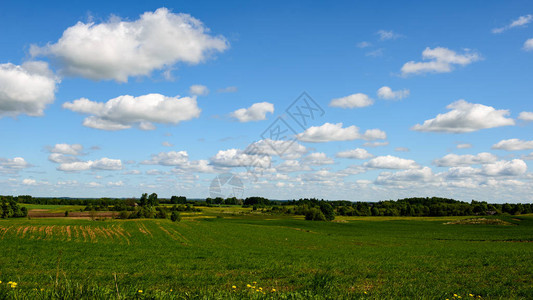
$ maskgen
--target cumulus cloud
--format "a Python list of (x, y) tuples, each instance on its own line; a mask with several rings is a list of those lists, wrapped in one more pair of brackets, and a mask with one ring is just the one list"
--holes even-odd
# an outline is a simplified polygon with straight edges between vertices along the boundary
[(206, 86), (202, 85), (193, 85), (189, 87), (189, 92), (191, 95), (204, 96), (205, 96), (209, 94), (209, 90)]
[(465, 66), (481, 59), (480, 55), (467, 49), (463, 54), (459, 54), (452, 50), (441, 47), (437, 47), (432, 49), (428, 47), (423, 51), (422, 56), (423, 59), (429, 61), (421, 62), (409, 61), (402, 66), (401, 71), (403, 76), (404, 75), (430, 73), (447, 73), (452, 71), (455, 64), (456, 65)]
[(307, 148), (293, 140), (278, 140), (264, 139), (253, 143), (243, 151), (248, 154), (269, 155), (274, 156), (280, 155), (285, 159), (296, 159), (300, 157), (308, 152)]
[(325, 153), (319, 152), (314, 152), (316, 153), (311, 153), (303, 158), (302, 160), (305, 164), (312, 165), (322, 165), (333, 164), (334, 160), (326, 155)]
[(380, 156), (373, 158), (367, 162), (362, 165), (367, 168), (384, 169), (415, 169), (421, 167), (413, 160), (405, 159), (389, 155), (385, 156)]
[(192, 172), (211, 173), (215, 171), (214, 167), (206, 160), (189, 161), (189, 157), (187, 151), (172, 151), (168, 152), (160, 152), (160, 153), (151, 155), (151, 159), (149, 160), (142, 161), (141, 164), (154, 165), (168, 166), (172, 166), (176, 167), (171, 172), (177, 173)]
[(167, 141), (163, 141), (165, 142), (162, 142), (162, 146), (167, 147), (171, 147), (175, 146), (171, 143)]
[(526, 51), (533, 51), (533, 38), (532, 38), (530, 39), (529, 39), (524, 42), (523, 49)]
[(490, 164), (484, 165), (482, 169), (482, 174), (489, 176), (517, 176), (525, 174), (527, 170), (527, 164), (522, 160), (518, 159), (514, 159), (511, 161), (500, 161)]
[(394, 150), (398, 152), (409, 152), (410, 150), (409, 148), (403, 147), (396, 147)]
[(54, 163), (60, 163), (58, 164), (77, 162), (75, 161), (79, 161), (79, 160), (76, 156), (66, 155), (59, 153), (52, 153), (48, 156), (48, 160)]
[(485, 164), (492, 163), (496, 162), (498, 158), (493, 154), (485, 152), (475, 155), (471, 155), (469, 154), (465, 155), (449, 154), (439, 159), (434, 160), (434, 164), (440, 167), (452, 167), (464, 165)]
[(43, 116), (45, 107), (54, 101), (56, 88), (59, 81), (48, 67), (47, 63), (39, 61), (24, 62), (21, 66), (8, 63), (4, 64), (0, 64), (0, 118), (3, 116), (16, 116), (21, 114), (25, 114), (31, 116)]
[(275, 167), (276, 171), (284, 173), (307, 171), (311, 170), (312, 169), (308, 165), (304, 165), (299, 162), (301, 161), (295, 160), (285, 160), (280, 164)]
[(151, 123), (173, 124), (199, 117), (201, 110), (197, 105), (196, 97), (169, 97), (159, 94), (149, 94), (137, 97), (127, 95), (120, 96), (104, 103), (100, 102), (95, 102), (85, 98), (81, 98), (73, 101), (64, 103), (62, 107), (78, 113), (91, 115), (84, 120), (83, 125), (92, 128), (106, 130), (120, 130), (130, 128), (135, 125), (144, 130), (150, 130), (156, 127)]
[(121, 170), (123, 167), (121, 160), (117, 159), (110, 159), (105, 157), (95, 161), (90, 160), (88, 161), (81, 161), (62, 163), (58, 166), (57, 170), (68, 172), (74, 172), (88, 170)]
[(525, 121), (533, 121), (533, 112), (521, 112), (519, 115), (518, 119)]
[(471, 132), (483, 129), (505, 126), (514, 125), (515, 121), (510, 118), (506, 118), (509, 114), (509, 110), (497, 110), (493, 107), (480, 104), (469, 103), (464, 100), (459, 100), (447, 106), (451, 111), (444, 114), (439, 114), (436, 118), (432, 119), (426, 120), (422, 125), (418, 124), (412, 127), (413, 130), (420, 131), (436, 132), (461, 133)]
[(492, 33), (498, 34), (496, 33), (501, 33), (509, 29), (516, 27), (522, 27), (533, 21), (533, 15), (529, 14), (528, 15), (520, 16), (518, 19), (514, 20), (509, 24), (505, 26), (492, 29)]
[(329, 105), (330, 107), (351, 108), (359, 108), (369, 106), (373, 104), (373, 100), (365, 94), (361, 93), (357, 93), (345, 97), (332, 99)]
[(64, 144), (57, 144), (53, 147), (50, 150), (51, 153), (55, 153), (69, 155), (80, 155), (82, 150), (83, 150), (83, 146), (80, 144), (68, 144), (62, 143)]
[(265, 120), (266, 118), (266, 113), (274, 113), (274, 105), (270, 103), (266, 102), (261, 102), (254, 104), (248, 108), (242, 108), (235, 111), (231, 114), (232, 117), (237, 119), (240, 122), (245, 122)]
[(366, 130), (364, 134), (359, 133), (359, 128), (353, 125), (345, 128), (342, 127), (343, 123), (332, 124), (330, 123), (326, 123), (321, 126), (312, 126), (296, 136), (300, 141), (317, 143), (321, 142), (340, 141), (354, 140), (358, 139), (369, 140), (386, 139), (386, 133), (378, 129), (372, 129)]
[(530, 150), (533, 149), (533, 140), (531, 141), (526, 141), (518, 139), (514, 138), (516, 139), (511, 139), (503, 140), (495, 144), (490, 148), (494, 149), (512, 151), (526, 150)]
[(412, 169), (401, 171), (394, 173), (386, 172), (379, 174), (374, 183), (380, 185), (395, 185), (405, 183), (411, 183), (415, 182), (420, 184), (433, 181), (436, 179), (430, 167), (425, 167), (418, 169)]
[(366, 159), (374, 157), (374, 155), (370, 154), (366, 149), (358, 148), (350, 150), (338, 152), (335, 157), (341, 158), (360, 159)]
[(401, 37), (401, 35), (393, 32), (392, 30), (380, 30), (376, 33), (379, 35), (381, 41), (389, 40), (394, 39)]
[(262, 155), (248, 154), (241, 150), (237, 149), (230, 149), (226, 150), (221, 150), (214, 156), (210, 159), (211, 163), (218, 166), (227, 167), (247, 167), (259, 165), (260, 166), (270, 166), (271, 162), (271, 157), (267, 155)]
[(173, 166), (177, 166), (182, 165), (188, 162), (189, 158), (188, 157), (188, 153), (185, 151), (172, 151), (168, 152), (161, 152), (158, 154), (152, 155), (152, 158), (150, 160), (146, 160), (141, 162), (143, 164), (156, 165)]
[(496, 161), (496, 162), (483, 165), (481, 168), (473, 168), (469, 166), (461, 166), (451, 168), (446, 172), (441, 175), (448, 179), (474, 178), (477, 176), (488, 177), (515, 176), (520, 176), (525, 174), (527, 170), (527, 164), (523, 160), (519, 159), (514, 159), (510, 161)]
[(32, 186), (37, 185), (37, 181), (35, 179), (27, 178), (25, 179), (23, 179), (22, 183), (23, 185), (27, 185)]
[(148, 75), (154, 70), (168, 68), (177, 63), (198, 64), (206, 60), (212, 53), (224, 51), (230, 46), (224, 37), (210, 35), (209, 30), (201, 21), (187, 14), (175, 14), (165, 8), (160, 8), (153, 12), (144, 12), (137, 21), (123, 21), (116, 17), (100, 24), (79, 22), (75, 25), (66, 29), (61, 37), (56, 43), (47, 45), (43, 47), (32, 46), (30, 51), (33, 56), (50, 56), (58, 65), (62, 74), (80, 76), (95, 80), (110, 79), (125, 83), (130, 76), (139, 76)]
[(31, 167), (32, 165), (25, 161), (25, 159), (21, 157), (15, 157), (11, 159), (0, 158), (0, 174), (3, 173), (14, 174), (19, 172), (20, 170)]
[(406, 89), (394, 91), (389, 87), (388, 86), (384, 86), (377, 90), (378, 97), (383, 99), (390, 100), (399, 100), (409, 96), (410, 92), (408, 89)]

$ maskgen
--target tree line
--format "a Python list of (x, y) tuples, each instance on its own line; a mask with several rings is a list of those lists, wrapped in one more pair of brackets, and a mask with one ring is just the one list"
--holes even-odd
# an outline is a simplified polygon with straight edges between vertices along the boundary
[(28, 212), (26, 208), (27, 207), (23, 207), (19, 206), (17, 202), (12, 198), (1, 196), (0, 197), (0, 218), (6, 219), (7, 218), (15, 218), (26, 217)]

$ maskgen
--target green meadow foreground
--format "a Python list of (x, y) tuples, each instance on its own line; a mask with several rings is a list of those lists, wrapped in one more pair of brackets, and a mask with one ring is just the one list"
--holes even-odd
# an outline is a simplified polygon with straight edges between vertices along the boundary
[(0, 299), (232, 299), (402, 299), (533, 299), (533, 215), (485, 217), (480, 221), (460, 221), (480, 217), (437, 217), (433, 218), (385, 217), (339, 217), (333, 222), (315, 222), (292, 216), (252, 214), (251, 209), (234, 208), (205, 209), (202, 213), (183, 214), (182, 222), (166, 220), (115, 220), (95, 221), (71, 218), (44, 218), (0, 220)]

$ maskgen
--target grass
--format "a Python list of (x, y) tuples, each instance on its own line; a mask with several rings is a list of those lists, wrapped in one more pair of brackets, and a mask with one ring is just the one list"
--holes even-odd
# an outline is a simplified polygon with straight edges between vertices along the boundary
[[(77, 219), (20, 219), (0, 220), (0, 294), (0, 298), (38, 299), (85, 298), (117, 299), (117, 287), (122, 298), (179, 299), (211, 298), (222, 299), (272, 298), (277, 299), (340, 299), (344, 298), (367, 299), (452, 299), (455, 293), (468, 300), (470, 294), (487, 299), (533, 299), (533, 216), (497, 217), (516, 226), (484, 224), (444, 224), (454, 220), (469, 219), (473, 217), (429, 218), (364, 217), (341, 218), (342, 222), (313, 222), (287, 217), (246, 213), (243, 209), (221, 208), (207, 208), (200, 214), (184, 214), (183, 222), (175, 223), (165, 220), (123, 220), (93, 221)], [(5, 284), (9, 281), (17, 282), (18, 286), (12, 290)], [(264, 292), (256, 291), (260, 286)]]

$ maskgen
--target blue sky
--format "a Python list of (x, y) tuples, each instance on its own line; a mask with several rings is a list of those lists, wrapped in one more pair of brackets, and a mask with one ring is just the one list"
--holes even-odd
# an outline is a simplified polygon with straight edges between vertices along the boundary
[[(3, 1), (0, 5), (0, 140), (0, 194), (47, 196), (98, 197), (107, 196), (130, 197), (153, 191), (162, 196), (208, 197), (210, 182), (219, 174), (230, 172), (242, 178), (245, 196), (257, 195), (277, 199), (308, 197), (370, 201), (416, 196), (443, 196), (468, 201), (472, 199), (494, 202), (532, 202), (533, 140), (533, 6), (529, 1), (410, 2), (406, 4), (394, 1), (276, 2), (125, 2), (121, 1), (84, 3), (61, 1), (34, 4), (28, 1)], [(302, 127), (295, 122), (285, 110), (305, 91), (324, 112)], [(279, 118), (286, 121), (296, 132), (283, 140), (260, 135)]]

